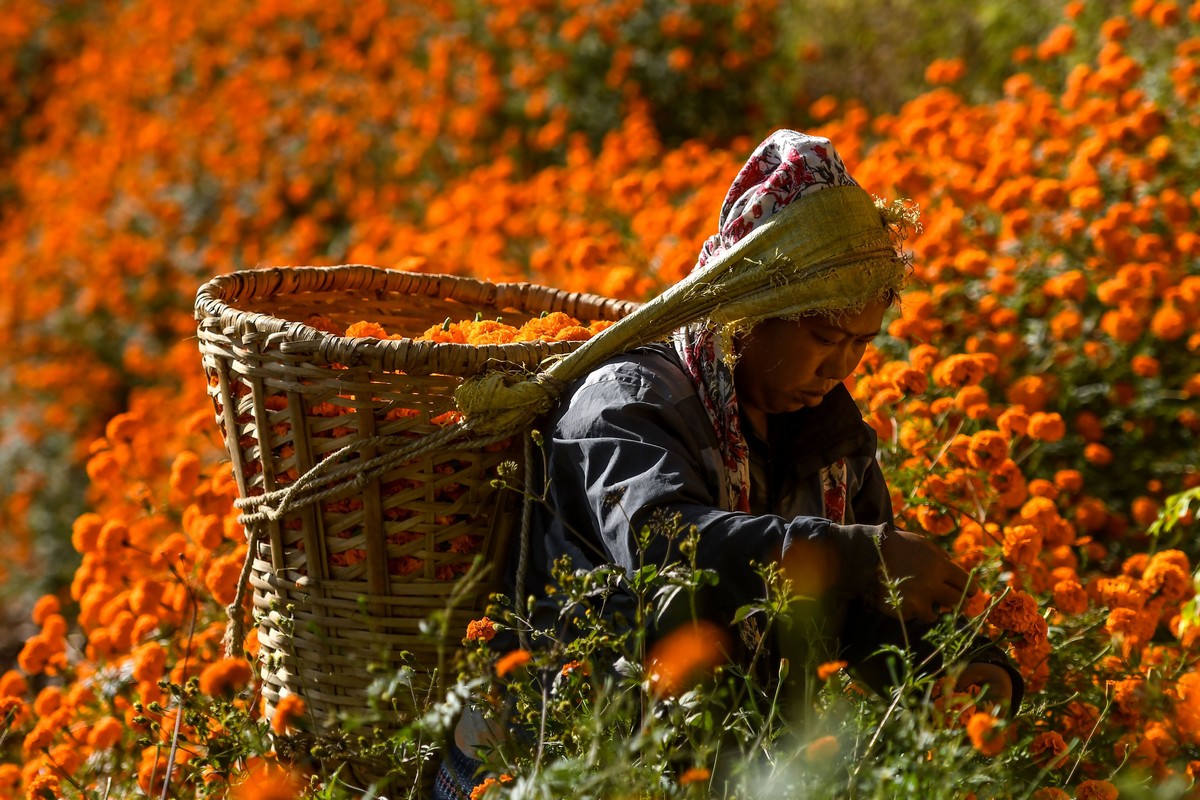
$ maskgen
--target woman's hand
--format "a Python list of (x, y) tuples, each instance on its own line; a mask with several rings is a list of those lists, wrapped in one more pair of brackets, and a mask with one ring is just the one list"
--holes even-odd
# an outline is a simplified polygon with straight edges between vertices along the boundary
[(897, 529), (883, 538), (880, 548), (883, 569), (887, 579), (900, 581), (896, 590), (900, 600), (899, 608), (894, 607), (885, 593), (880, 599), (882, 610), (891, 616), (906, 619), (914, 618), (927, 623), (935, 622), (940, 609), (953, 609), (966, 594), (973, 594), (976, 590), (968, 573), (952, 561), (945, 552), (923, 536)]

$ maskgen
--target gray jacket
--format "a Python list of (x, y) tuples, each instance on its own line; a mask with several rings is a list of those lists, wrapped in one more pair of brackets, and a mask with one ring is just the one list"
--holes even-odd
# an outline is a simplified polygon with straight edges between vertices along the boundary
[[(542, 595), (553, 559), (568, 554), (577, 570), (613, 563), (627, 570), (677, 557), (677, 543), (656, 535), (647, 551), (639, 554), (634, 533), (659, 513), (678, 516), (681, 524), (699, 528), (697, 566), (717, 571), (720, 583), (699, 596), (699, 614), (719, 624), (729, 626), (738, 608), (764, 599), (765, 586), (752, 564), (820, 550), (823, 570), (834, 564), (819, 602), (823, 629), (830, 634), (826, 655), (844, 658), (859, 666), (864, 679), (879, 688), (888, 683), (887, 667), (873, 655), (881, 645), (917, 640), (923, 631), (909, 623), (907, 638), (896, 621), (876, 609), (879, 558), (876, 542), (893, 524), (889, 492), (875, 457), (876, 438), (847, 391), (840, 386), (818, 406), (771, 418), (768, 443), (751, 437), (751, 514), (728, 511), (718, 442), (699, 398), (670, 345), (652, 345), (612, 359), (569, 388), (544, 424), (547, 503), (535, 504), (525, 591), (539, 597), (540, 624), (553, 624), (552, 603)], [(845, 457), (848, 477), (845, 525), (824, 519), (819, 469)], [(981, 659), (1005, 665), (1012, 674), (1019, 701), (1020, 677), (990, 640), (980, 639)], [(631, 618), (632, 597), (617, 597), (609, 607)], [(516, 585), (516, 547), (509, 568), (509, 583)], [(683, 613), (668, 614), (665, 626), (679, 622)]]

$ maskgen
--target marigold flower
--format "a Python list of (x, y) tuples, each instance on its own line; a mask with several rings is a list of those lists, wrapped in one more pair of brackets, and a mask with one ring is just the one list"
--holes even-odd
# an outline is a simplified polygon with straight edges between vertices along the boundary
[(1005, 528), (1002, 548), (1004, 557), (1009, 563), (1015, 566), (1030, 566), (1034, 563), (1041, 552), (1043, 542), (1042, 535), (1039, 529), (1032, 525), (1017, 525)]
[(917, 508), (916, 512), (918, 525), (925, 532), (934, 536), (942, 536), (951, 532), (958, 526), (954, 516), (934, 506), (928, 505), (922, 505)]
[(88, 744), (98, 750), (104, 750), (110, 748), (120, 740), (124, 731), (124, 726), (122, 722), (110, 716), (105, 716), (94, 724), (88, 735)]
[(585, 677), (590, 675), (590, 669), (587, 663), (577, 660), (572, 660), (565, 663), (560, 670), (560, 674), (565, 678), (572, 673), (577, 671)]
[(473, 641), (477, 640), (490, 641), (495, 636), (496, 632), (493, 622), (486, 616), (478, 620), (472, 620), (468, 624), (465, 638), (469, 641)]
[(1035, 763), (1057, 769), (1066, 765), (1068, 760), (1067, 751), (1069, 747), (1061, 735), (1055, 731), (1049, 731), (1038, 734), (1029, 745), (1029, 752)]
[(1021, 634), (1035, 630), (1037, 623), (1033, 620), (1043, 621), (1038, 614), (1038, 608), (1036, 599), (1026, 591), (1013, 589), (994, 606), (988, 616), (988, 621), (1005, 631)]
[(1064, 437), (1066, 430), (1065, 423), (1059, 413), (1034, 412), (1029, 418), (1028, 435), (1035, 440), (1051, 443), (1059, 441)]
[(16, 670), (8, 670), (0, 676), (0, 698), (12, 696), (23, 696), (28, 690), (28, 685), (25, 676), (20, 672)]
[(835, 674), (847, 667), (849, 663), (839, 660), (834, 661), (824, 662), (818, 666), (816, 672), (818, 679), (823, 681), (827, 680)]
[(55, 729), (48, 720), (42, 719), (25, 738), (23, 742), (23, 749), (27, 755), (47, 749), (54, 737)]
[(1067, 615), (1074, 615), (1083, 613), (1088, 607), (1088, 597), (1085, 589), (1076, 580), (1063, 580), (1054, 584), (1053, 591), (1053, 600), (1058, 611)]
[(1001, 753), (1006, 745), (1006, 737), (1003, 730), (999, 728), (995, 717), (987, 713), (976, 712), (971, 715), (967, 722), (967, 733), (975, 749), (985, 756), (991, 757)]
[(1035, 791), (1032, 795), (1032, 800), (1071, 800), (1070, 795), (1065, 791), (1056, 787), (1043, 787)]
[(701, 621), (679, 626), (655, 642), (650, 651), (648, 665), (655, 692), (661, 696), (675, 695), (685, 690), (701, 676), (710, 672), (726, 659), (725, 651), (727, 635), (724, 630), (711, 623)]
[(56, 595), (44, 595), (35, 603), (31, 617), (33, 622), (38, 625), (42, 625), (48, 616), (58, 614), (61, 609), (61, 603)]
[(248, 685), (253, 675), (250, 664), (243, 658), (237, 657), (231, 657), (222, 659), (205, 668), (199, 677), (199, 688), (205, 694), (215, 697), (236, 693)]
[(1105, 780), (1085, 780), (1076, 787), (1075, 800), (1117, 800), (1119, 793), (1118, 789), (1111, 783)]
[(301, 797), (305, 787), (305, 782), (299, 773), (280, 764), (262, 760), (253, 764), (241, 782), (234, 785), (229, 795), (230, 800), (297, 800)]
[(821, 763), (829, 761), (838, 755), (841, 749), (839, 740), (833, 734), (819, 737), (806, 745), (804, 749), (805, 760), (810, 763)]
[(711, 770), (704, 767), (691, 767), (681, 774), (678, 782), (682, 786), (689, 785), (695, 783), (702, 783), (708, 781), (711, 776)]
[(1090, 463), (1097, 466), (1106, 466), (1112, 463), (1114, 456), (1111, 450), (1106, 446), (1098, 442), (1091, 442), (1086, 445), (1084, 449), (1084, 458)]
[(62, 796), (61, 783), (57, 776), (42, 774), (31, 779), (26, 787), (26, 797), (32, 800), (41, 800), (42, 798)]
[(167, 657), (165, 649), (156, 642), (149, 642), (138, 647), (133, 654), (134, 661), (133, 668), (133, 677), (141, 682), (152, 683), (159, 680), (164, 674)]
[(515, 670), (528, 664), (532, 659), (532, 655), (529, 651), (522, 649), (517, 649), (505, 654), (498, 659), (495, 665), (495, 672), (498, 677), (502, 678)]
[(283, 735), (291, 728), (296, 727), (297, 721), (302, 719), (307, 712), (306, 702), (301, 697), (295, 694), (284, 694), (276, 704), (271, 721), (271, 729), (278, 735)]
[(506, 774), (503, 774), (498, 777), (488, 777), (479, 785), (472, 789), (470, 800), (481, 800), (492, 787), (498, 786), (513, 781), (512, 777)]
[(1005, 436), (997, 431), (984, 430), (974, 434), (971, 438), (968, 454), (968, 458), (972, 466), (982, 470), (989, 470), (994, 469), (1008, 459), (1009, 442)]

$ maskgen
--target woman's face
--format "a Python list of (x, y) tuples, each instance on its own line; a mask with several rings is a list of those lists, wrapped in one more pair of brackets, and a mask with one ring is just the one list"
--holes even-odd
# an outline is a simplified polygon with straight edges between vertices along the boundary
[(833, 317), (818, 315), (789, 320), (769, 319), (758, 324), (742, 339), (739, 357), (734, 373), (739, 402), (754, 421), (768, 414), (789, 412), (820, 404), (825, 395), (852, 373), (861, 360), (868, 344), (879, 334), (888, 304), (879, 300), (857, 313)]

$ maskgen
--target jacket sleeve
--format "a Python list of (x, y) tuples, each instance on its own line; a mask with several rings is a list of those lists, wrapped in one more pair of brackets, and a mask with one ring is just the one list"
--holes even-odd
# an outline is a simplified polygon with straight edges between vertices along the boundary
[[(723, 510), (720, 500), (719, 472), (714, 439), (694, 393), (673, 392), (671, 386), (627, 370), (589, 381), (566, 397), (553, 421), (553, 441), (549, 449), (550, 490), (573, 537), (598, 545), (608, 561), (631, 571), (643, 563), (661, 564), (678, 558), (678, 538), (667, 535), (674, 524), (684, 529), (694, 525), (699, 532), (697, 566), (719, 572), (719, 586), (704, 595), (700, 613), (726, 625), (740, 606), (763, 599), (766, 590), (753, 565), (776, 559), (797, 542), (810, 543), (827, 570), (837, 570), (832, 583), (836, 592), (857, 596), (875, 573), (878, 559), (874, 538), (882, 533), (882, 526), (836, 524), (822, 518), (748, 514)], [(634, 532), (649, 524), (654, 533), (647, 549), (639, 554)], [(560, 498), (574, 498), (586, 507), (566, 507)]]

